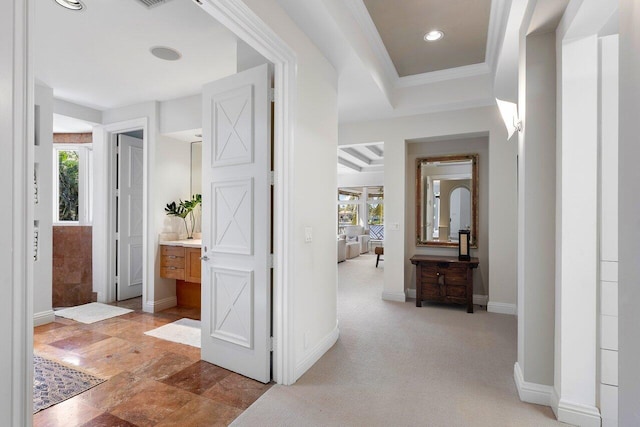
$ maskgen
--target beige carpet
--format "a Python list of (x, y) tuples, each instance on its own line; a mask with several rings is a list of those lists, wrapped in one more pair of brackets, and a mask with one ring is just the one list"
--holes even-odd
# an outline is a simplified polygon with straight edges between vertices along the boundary
[(513, 367), (516, 357), (516, 317), (489, 313), (476, 307), (476, 314), (467, 314), (465, 308), (433, 305), (417, 308), (414, 302), (398, 303), (381, 300), (383, 268), (375, 269), (375, 255), (356, 257), (339, 264), (339, 312), (340, 340), (293, 386), (274, 386), (240, 416), (232, 425), (239, 426), (410, 426), (550, 426), (565, 425), (556, 421), (550, 408), (520, 402), (513, 379)]

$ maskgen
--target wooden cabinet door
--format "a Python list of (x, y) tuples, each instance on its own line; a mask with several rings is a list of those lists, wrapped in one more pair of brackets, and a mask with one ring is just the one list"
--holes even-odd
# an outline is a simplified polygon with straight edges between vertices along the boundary
[(186, 257), (185, 262), (186, 266), (185, 281), (190, 282), (197, 283), (201, 283), (201, 249), (197, 248), (186, 248)]

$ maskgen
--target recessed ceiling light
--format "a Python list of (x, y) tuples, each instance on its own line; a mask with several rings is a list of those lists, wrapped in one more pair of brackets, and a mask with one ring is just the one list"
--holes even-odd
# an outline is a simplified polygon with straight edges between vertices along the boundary
[(424, 40), (430, 42), (437, 41), (443, 38), (444, 37), (444, 33), (442, 31), (438, 30), (432, 30), (424, 35)]
[(179, 59), (182, 57), (181, 53), (174, 49), (167, 47), (158, 46), (150, 49), (151, 54), (152, 54), (158, 58), (169, 61), (174, 61)]
[(57, 4), (71, 10), (82, 10), (84, 7), (83, 3), (78, 0), (55, 0)]

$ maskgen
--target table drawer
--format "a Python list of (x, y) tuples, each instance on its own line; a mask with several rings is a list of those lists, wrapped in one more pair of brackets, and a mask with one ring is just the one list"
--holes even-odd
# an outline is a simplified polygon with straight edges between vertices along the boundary
[(170, 267), (162, 267), (160, 272), (160, 276), (164, 278), (183, 280), (185, 279), (185, 272), (184, 268)]
[(185, 248), (183, 247), (173, 246), (161, 245), (161, 255), (164, 256), (172, 256), (185, 258)]
[(183, 257), (178, 257), (174, 255), (163, 255), (161, 258), (161, 267), (174, 267), (184, 269), (185, 265), (185, 258)]
[(467, 270), (468, 270), (466, 265), (455, 264), (451, 263), (448, 267), (444, 268), (439, 268), (439, 273), (445, 276), (445, 284), (448, 286), (452, 285), (457, 286), (467, 285)]

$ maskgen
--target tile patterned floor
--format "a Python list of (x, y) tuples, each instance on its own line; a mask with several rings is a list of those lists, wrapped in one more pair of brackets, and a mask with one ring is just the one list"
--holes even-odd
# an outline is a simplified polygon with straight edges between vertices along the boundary
[(152, 314), (142, 312), (140, 298), (117, 303), (135, 312), (87, 325), (63, 318), (56, 318), (56, 322), (34, 328), (34, 350), (37, 354), (86, 371), (109, 380), (77, 396), (34, 414), (34, 427), (156, 426), (222, 426), (230, 423), (270, 387), (200, 360), (200, 349), (147, 336), (144, 332), (185, 317), (199, 319), (199, 310), (175, 308)]

